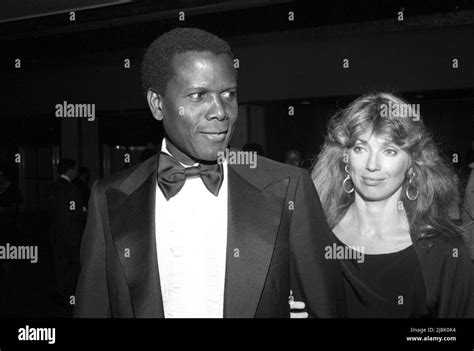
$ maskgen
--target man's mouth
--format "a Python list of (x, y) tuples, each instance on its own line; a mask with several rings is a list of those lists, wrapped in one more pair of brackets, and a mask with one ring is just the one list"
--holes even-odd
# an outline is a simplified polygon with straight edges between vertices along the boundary
[(204, 136), (203, 137), (210, 141), (215, 142), (220, 142), (224, 141), (227, 134), (227, 131), (221, 131), (223, 132), (217, 131), (210, 131), (206, 132), (202, 132), (200, 133)]

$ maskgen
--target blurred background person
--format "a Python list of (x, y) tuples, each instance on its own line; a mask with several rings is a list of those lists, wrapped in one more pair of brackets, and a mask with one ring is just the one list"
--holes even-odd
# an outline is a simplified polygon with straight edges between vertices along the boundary
[(56, 301), (68, 314), (72, 314), (72, 309), (70, 303), (70, 298), (74, 293), (80, 268), (79, 262), (80, 244), (85, 224), (86, 217), (81, 192), (79, 188), (72, 183), (78, 174), (78, 166), (76, 161), (71, 159), (63, 159), (58, 163), (57, 170), (60, 178), (53, 184), (48, 201), (50, 224), (50, 239), (54, 262), (57, 290), (54, 297)]
[[(4, 246), (8, 243), (13, 245), (18, 243), (18, 238), (17, 217), (20, 207), (22, 199), (19, 188), (11, 180), (7, 167), (3, 166), (0, 166), (0, 245)], [(8, 308), (7, 295), (7, 291), (6, 287), (10, 285), (9, 279), (11, 275), (11, 263), (7, 260), (2, 260), (0, 263), (0, 285), (2, 287), (0, 294), (0, 316)]]
[(17, 217), (20, 207), (22, 199), (18, 186), (12, 182), (7, 167), (1, 165), (0, 170), (0, 229), (1, 233), (0, 238), (0, 244), (3, 245), (8, 242), (12, 243), (17, 240), (18, 229), (17, 228)]
[(284, 163), (298, 167), (302, 167), (303, 161), (302, 155), (300, 151), (298, 150), (292, 149), (294, 150), (289, 150), (285, 152), (285, 158)]
[[(380, 93), (366, 95), (355, 100), (345, 109), (330, 119), (326, 141), (312, 172), (312, 176), (330, 226), (344, 252), (355, 250), (363, 254), (363, 260), (355, 260), (346, 255), (341, 261), (345, 282), (349, 317), (474, 317), (474, 275), (472, 265), (461, 236), (461, 230), (447, 214), (460, 203), (456, 176), (441, 157), (435, 144), (416, 111), (403, 100), (391, 94)], [(406, 107), (408, 114), (399, 117), (381, 114), (385, 106)]]
[(87, 206), (90, 194), (90, 173), (88, 168), (84, 167), (80, 167), (77, 176), (72, 182), (76, 187), (78, 187), (81, 193), (82, 199), (82, 205)]

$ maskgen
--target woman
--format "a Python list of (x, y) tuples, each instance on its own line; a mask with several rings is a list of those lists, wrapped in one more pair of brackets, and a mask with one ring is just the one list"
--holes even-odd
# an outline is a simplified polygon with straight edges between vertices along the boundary
[[(474, 317), (474, 275), (471, 262), (461, 236), (461, 230), (448, 217), (449, 210), (458, 205), (457, 178), (440, 156), (430, 135), (423, 125), (418, 108), (391, 94), (378, 93), (361, 96), (330, 120), (325, 144), (312, 171), (312, 177), (319, 194), (329, 224), (336, 238), (338, 253), (344, 253), (341, 263), (344, 276), (349, 317)], [(342, 257), (334, 253), (331, 257)]]

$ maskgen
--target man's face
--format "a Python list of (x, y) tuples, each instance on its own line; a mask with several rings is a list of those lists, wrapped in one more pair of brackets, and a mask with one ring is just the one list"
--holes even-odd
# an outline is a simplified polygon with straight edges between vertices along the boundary
[(296, 151), (290, 151), (286, 153), (285, 162), (287, 164), (292, 165), (298, 167), (300, 167), (302, 163), (302, 158), (300, 153)]
[(76, 162), (74, 167), (68, 170), (68, 175), (71, 180), (73, 180), (77, 178), (79, 171), (79, 167), (77, 162)]
[(231, 59), (228, 55), (222, 54), (217, 56), (209, 52), (201, 52), (191, 51), (175, 55), (173, 60), (174, 72), (173, 78), (168, 82), (165, 95), (159, 95), (159, 108), (154, 110), (149, 96), (149, 102), (156, 119), (163, 120), (164, 126), (167, 136), (176, 147), (192, 158), (207, 161), (216, 161), (219, 151), (224, 151), (228, 144), (234, 129), (238, 110), (236, 76)]

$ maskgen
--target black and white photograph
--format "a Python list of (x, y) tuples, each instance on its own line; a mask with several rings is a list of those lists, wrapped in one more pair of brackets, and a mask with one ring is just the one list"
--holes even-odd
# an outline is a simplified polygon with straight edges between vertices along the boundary
[[(17, 0), (0, 2), (0, 350), (83, 348), (93, 346), (92, 337), (103, 337), (125, 347), (119, 336), (151, 341), (177, 331), (178, 340), (187, 338), (183, 328), (210, 328), (200, 320), (233, 319), (238, 327), (212, 322), (213, 335), (250, 327), (259, 338), (271, 323), (276, 341), (279, 328), (298, 346), (309, 338), (358, 349), (375, 342), (410, 349), (474, 350), (474, 302), (474, 1), (340, 0), (315, 2), (283, 0), (227, 1), (199, 0)], [(253, 327), (247, 319), (266, 319)]]

